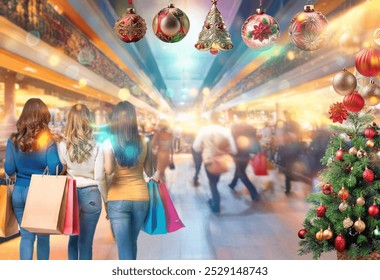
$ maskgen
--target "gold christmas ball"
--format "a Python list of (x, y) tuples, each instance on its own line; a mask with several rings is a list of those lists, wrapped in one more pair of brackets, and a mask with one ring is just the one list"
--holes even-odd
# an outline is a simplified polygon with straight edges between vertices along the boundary
[(343, 69), (343, 70), (337, 73), (334, 77), (332, 83), (334, 90), (340, 95), (345, 96), (350, 94), (356, 89), (357, 85), (357, 80), (355, 76), (350, 72), (345, 69)]
[(360, 196), (358, 199), (357, 197), (356, 204), (359, 205), (363, 206), (365, 204), (365, 200), (363, 196)]
[(344, 202), (340, 203), (339, 207), (338, 207), (341, 212), (345, 211), (348, 207), (348, 203), (347, 205), (346, 201), (342, 201)]
[(358, 219), (354, 224), (354, 227), (356, 231), (360, 233), (364, 231), (366, 227), (365, 223), (359, 218)]
[(330, 226), (329, 228), (323, 231), (323, 238), (327, 240), (331, 239), (333, 237), (333, 233), (331, 229), (330, 230)]
[(322, 241), (324, 238), (323, 233), (323, 229), (319, 229), (321, 230), (317, 232), (316, 235), (316, 239), (320, 241)]
[(349, 154), (352, 155), (356, 156), (355, 155), (357, 154), (358, 150), (357, 151), (356, 147), (351, 147), (349, 150)]
[(354, 224), (352, 220), (348, 217), (343, 220), (343, 224), (344, 228), (348, 228), (352, 227), (353, 223)]
[(369, 148), (373, 148), (375, 145), (374, 141), (370, 139), (368, 141), (367, 139), (366, 146)]
[(361, 92), (362, 95), (365, 100), (367, 105), (371, 106), (375, 106), (379, 104), (380, 102), (380, 86), (376, 84), (375, 83), (373, 79), (371, 79), (369, 84), (364, 87)]

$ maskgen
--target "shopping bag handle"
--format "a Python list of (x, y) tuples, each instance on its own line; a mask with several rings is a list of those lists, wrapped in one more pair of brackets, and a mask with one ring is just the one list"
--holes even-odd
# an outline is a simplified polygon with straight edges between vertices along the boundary
[(14, 184), (14, 180), (12, 178), (11, 179), (9, 175), (5, 173), (5, 182), (7, 186), (10, 186)]
[[(48, 166), (46, 166), (42, 174), (42, 176), (46, 175), (50, 175), (50, 172)], [(56, 174), (54, 175), (58, 176), (59, 165), (57, 163), (56, 168)]]

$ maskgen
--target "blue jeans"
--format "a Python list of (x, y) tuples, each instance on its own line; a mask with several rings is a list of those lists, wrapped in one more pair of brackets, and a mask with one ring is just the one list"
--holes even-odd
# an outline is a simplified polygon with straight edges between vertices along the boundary
[(115, 237), (117, 245), (119, 260), (135, 260), (137, 256), (137, 242), (138, 236), (143, 225), (148, 212), (149, 205), (149, 201), (117, 200), (119, 201), (108, 201), (108, 214)]
[[(37, 235), (22, 228), (20, 228), (21, 237), (20, 248), (20, 260), (32, 260), (34, 251), (34, 243), (37, 236), (37, 260), (48, 260), (50, 253), (50, 235)], [(25, 204), (29, 189), (29, 186), (15, 186), (14, 190), (12, 194), (12, 204), (15, 215), (19, 225), (21, 225), (22, 220), (24, 212)]]
[(79, 208), (80, 230), (80, 235), (71, 235), (69, 239), (68, 248), (68, 256), (69, 260), (91, 260), (92, 258), (93, 241), (96, 227), (98, 223), (101, 212), (102, 206), (101, 196), (99, 190), (97, 186), (88, 186), (90, 187), (77, 188)]

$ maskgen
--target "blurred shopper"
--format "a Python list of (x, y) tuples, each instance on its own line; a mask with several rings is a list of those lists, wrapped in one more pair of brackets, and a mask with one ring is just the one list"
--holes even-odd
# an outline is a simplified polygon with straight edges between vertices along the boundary
[(110, 137), (103, 143), (104, 155), (104, 165), (106, 174), (113, 174), (109, 188), (107, 198), (108, 217), (109, 217), (116, 241), (118, 250), (119, 260), (136, 259), (137, 255), (137, 239), (148, 212), (149, 202), (149, 195), (147, 186), (144, 176), (144, 171), (149, 178), (153, 175), (152, 156), (151, 150), (144, 136), (138, 134), (137, 118), (135, 108), (131, 103), (124, 101), (117, 104), (112, 111)]
[(273, 155), (273, 129), (269, 124), (268, 122), (265, 122), (264, 126), (261, 130), (261, 140), (260, 140), (262, 147), (266, 152), (266, 154), (267, 158), (271, 159)]
[(152, 151), (155, 153), (157, 162), (157, 170), (155, 175), (155, 179), (159, 181), (165, 182), (165, 171), (169, 165), (173, 160), (173, 134), (170, 128), (170, 124), (167, 120), (161, 119), (158, 124), (152, 139), (151, 142)]
[(237, 153), (233, 156), (235, 164), (235, 171), (233, 179), (229, 185), (229, 186), (233, 191), (236, 186), (239, 178), (244, 184), (247, 188), (253, 201), (257, 201), (260, 200), (260, 197), (255, 186), (254, 185), (247, 176), (246, 169), (249, 162), (252, 154), (258, 154), (261, 150), (261, 146), (258, 140), (256, 135), (256, 131), (252, 125), (242, 122), (232, 126), (231, 131), (233, 137), (237, 148)]
[[(68, 176), (76, 180), (79, 206), (80, 230), (80, 234), (70, 236), (68, 246), (68, 256), (69, 260), (92, 260), (93, 241), (96, 228), (101, 213), (102, 205), (100, 190), (104, 181), (104, 164), (103, 151), (100, 144), (94, 140), (92, 124), (93, 120), (89, 110), (84, 104), (76, 104), (69, 110), (67, 124), (64, 133), (64, 140), (59, 143), (58, 150), (61, 161), (66, 167)], [(105, 191), (103, 191), (104, 195), (105, 198)]]
[[(31, 98), (26, 102), (21, 114), (16, 124), (17, 132), (12, 134), (7, 143), (5, 163), (4, 167), (7, 175), (11, 176), (16, 175), (15, 187), (12, 196), (12, 204), (19, 226), (21, 224), (32, 174), (43, 174), (46, 167), (54, 174), (58, 166), (58, 172), (62, 172), (62, 165), (59, 159), (56, 142), (58, 139), (51, 131), (48, 126), (51, 120), (51, 116), (48, 108), (42, 100), (37, 98)], [(42, 260), (48, 260), (50, 253), (50, 239), (49, 235), (36, 234), (26, 230), (21, 227), (20, 260), (33, 260), (34, 244), (37, 236), (37, 259)]]
[(231, 132), (226, 128), (218, 124), (218, 118), (216, 114), (212, 114), (210, 121), (210, 124), (200, 129), (193, 143), (193, 152), (197, 161), (201, 158), (204, 164), (210, 187), (212, 198), (207, 201), (212, 212), (216, 213), (220, 213), (220, 195), (218, 191), (217, 186), (222, 171), (214, 171), (217, 169), (221, 170), (225, 167), (219, 165), (226, 165), (227, 162), (215, 161), (225, 155), (233, 155), (237, 153), (237, 151)]

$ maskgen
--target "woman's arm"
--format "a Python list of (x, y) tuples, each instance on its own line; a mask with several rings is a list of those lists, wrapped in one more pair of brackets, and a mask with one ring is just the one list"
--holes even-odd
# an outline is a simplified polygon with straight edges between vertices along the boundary
[(57, 147), (57, 143), (56, 142), (52, 142), (52, 143), (47, 149), (46, 158), (47, 156), (47, 165), (49, 170), (51, 174), (56, 174), (56, 175), (60, 174), (63, 170), (63, 165), (60, 160)]
[(109, 139), (107, 139), (103, 144), (103, 149), (104, 165), (105, 174), (110, 175), (113, 173), (114, 169), (114, 154), (113, 150), (112, 145)]
[(102, 147), (98, 144), (96, 146), (97, 152), (95, 160), (94, 173), (94, 178), (98, 183), (98, 187), (104, 202), (105, 203), (107, 202), (108, 190), (108, 189), (105, 178), (104, 159), (104, 155)]
[(5, 162), (4, 166), (5, 172), (8, 176), (13, 176), (16, 172), (17, 171), (14, 154), (14, 145), (10, 138), (7, 143), (6, 150)]
[(146, 142), (147, 148), (147, 154), (144, 163), (144, 171), (148, 177), (152, 177), (155, 171), (155, 167), (153, 163), (153, 157), (152, 153), (151, 144), (152, 143)]

